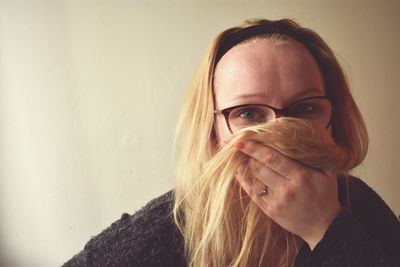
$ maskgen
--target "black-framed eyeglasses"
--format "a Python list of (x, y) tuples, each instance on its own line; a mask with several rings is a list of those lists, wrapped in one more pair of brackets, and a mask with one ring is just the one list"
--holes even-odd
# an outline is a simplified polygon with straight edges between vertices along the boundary
[(247, 104), (239, 105), (219, 110), (214, 110), (214, 114), (223, 114), (228, 128), (232, 134), (238, 130), (247, 127), (265, 123), (279, 117), (291, 117), (304, 119), (309, 121), (317, 127), (326, 128), (330, 125), (332, 113), (332, 104), (330, 98), (326, 96), (314, 96), (305, 98), (299, 100), (282, 109), (263, 104)]

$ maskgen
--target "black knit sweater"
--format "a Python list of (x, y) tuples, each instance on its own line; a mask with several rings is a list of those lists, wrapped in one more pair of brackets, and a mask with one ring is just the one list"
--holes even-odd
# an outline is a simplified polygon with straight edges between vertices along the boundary
[[(339, 192), (339, 199), (343, 206), (342, 210), (330, 225), (323, 238), (312, 252), (306, 244), (301, 249), (296, 259), (295, 266), (303, 267), (330, 266), (400, 266), (400, 223), (392, 211), (374, 191), (358, 178), (350, 177), (349, 185), (351, 209), (345, 208), (346, 191), (343, 178), (338, 178)], [(64, 264), (65, 267), (86, 266), (187, 266), (187, 262), (183, 252), (183, 239), (176, 227), (171, 216), (171, 211), (173, 203), (173, 190), (153, 200), (133, 215), (123, 214), (121, 218), (97, 236), (91, 239), (82, 251)]]

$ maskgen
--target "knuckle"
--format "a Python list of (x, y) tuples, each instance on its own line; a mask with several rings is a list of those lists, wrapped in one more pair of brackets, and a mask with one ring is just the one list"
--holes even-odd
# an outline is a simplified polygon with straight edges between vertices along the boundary
[(295, 186), (299, 187), (303, 187), (307, 185), (309, 182), (309, 178), (308, 180), (309, 175), (307, 171), (303, 169), (301, 169), (297, 171), (296, 179), (293, 179)]
[(298, 168), (299, 178), (304, 181), (306, 181), (306, 179), (309, 175), (309, 171), (307, 169), (303, 168)]
[(304, 176), (300, 175), (302, 176), (296, 177), (298, 178), (294, 180), (296, 186), (301, 187), (302, 187), (306, 184), (307, 180), (305, 177), (306, 176)]
[(253, 172), (255, 168), (255, 164), (254, 160), (250, 159), (249, 158), (247, 165), (247, 169), (252, 172)]
[(282, 158), (276, 153), (269, 152), (264, 158), (262, 162), (264, 164), (273, 168), (276, 168), (280, 166), (282, 162)]
[(292, 188), (288, 188), (282, 192), (282, 200), (285, 202), (291, 202), (295, 200), (296, 196), (295, 190), (292, 189)]
[(251, 160), (249, 163), (249, 169), (253, 175), (257, 177), (260, 174), (261, 168), (262, 167), (261, 164), (254, 160)]

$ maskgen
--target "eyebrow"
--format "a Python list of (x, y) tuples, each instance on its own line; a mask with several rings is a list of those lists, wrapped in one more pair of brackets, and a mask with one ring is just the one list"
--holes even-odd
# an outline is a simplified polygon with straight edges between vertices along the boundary
[(253, 98), (266, 98), (267, 96), (266, 94), (262, 93), (256, 93), (252, 94), (243, 94), (235, 96), (232, 100), (244, 99)]
[[(311, 87), (303, 90), (294, 95), (293, 94), (293, 98), (298, 99), (303, 97), (314, 96), (314, 94), (318, 94), (318, 96), (321, 92), (323, 96), (325, 94), (324, 90), (322, 90), (316, 87)], [(233, 98), (233, 100), (243, 99), (254, 98), (267, 98), (268, 96), (264, 93), (256, 93), (252, 94), (245, 94), (239, 95)]]
[(304, 89), (306, 90), (301, 91), (293, 96), (295, 98), (303, 97), (307, 97), (311, 95), (322, 93), (322, 95), (325, 95), (325, 91), (326, 90), (315, 87), (312, 87), (308, 88)]

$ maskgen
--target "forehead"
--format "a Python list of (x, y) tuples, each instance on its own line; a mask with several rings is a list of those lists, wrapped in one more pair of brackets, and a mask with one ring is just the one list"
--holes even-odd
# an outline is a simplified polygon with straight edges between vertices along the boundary
[(315, 60), (309, 51), (302, 44), (292, 41), (273, 41), (266, 39), (256, 39), (254, 41), (236, 46), (226, 53), (219, 62), (216, 68), (214, 79), (214, 93), (217, 108), (228, 107), (226, 106), (241, 104), (245, 101), (262, 102), (266, 104), (277, 105), (279, 106), (291, 101), (298, 95), (316, 94), (323, 95), (324, 91), (323, 79), (319, 68)]

